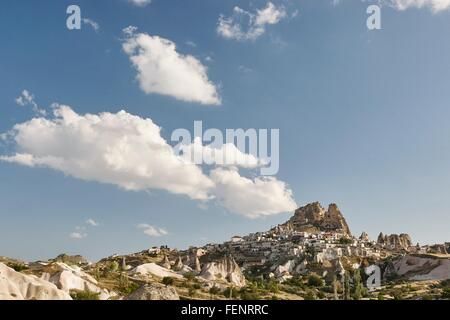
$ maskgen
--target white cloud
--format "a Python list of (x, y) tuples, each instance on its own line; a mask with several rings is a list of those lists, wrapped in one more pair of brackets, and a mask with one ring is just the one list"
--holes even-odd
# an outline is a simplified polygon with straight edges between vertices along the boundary
[(397, 9), (402, 11), (411, 8), (427, 8), (431, 9), (435, 13), (446, 10), (450, 8), (450, 0), (387, 0), (391, 5)]
[(86, 223), (89, 225), (94, 227), (99, 226), (98, 221), (97, 223), (94, 219), (90, 218), (86, 220)]
[(89, 18), (83, 18), (82, 20), (84, 24), (85, 24), (93, 28), (95, 32), (98, 32), (100, 29), (100, 25), (96, 22), (93, 20)]
[(137, 225), (138, 229), (142, 229), (145, 234), (151, 237), (161, 237), (167, 235), (168, 235), (168, 233), (165, 229), (153, 226), (144, 223)]
[(211, 179), (215, 182), (216, 186), (215, 194), (219, 203), (231, 211), (252, 218), (256, 218), (295, 210), (297, 206), (293, 199), (292, 192), (284, 182), (280, 181), (273, 177), (259, 177), (252, 180), (241, 176), (236, 169), (230, 169), (216, 168), (211, 173)]
[(230, 143), (223, 144), (219, 147), (208, 145), (204, 145), (199, 137), (197, 137), (192, 144), (180, 146), (180, 151), (182, 151), (181, 157), (190, 162), (195, 163), (195, 159), (202, 159), (203, 163), (208, 165), (225, 166), (235, 166), (245, 168), (257, 168), (268, 164), (264, 161), (259, 159), (253, 155), (245, 153), (239, 150), (234, 144)]
[[(292, 192), (285, 183), (274, 178), (261, 178), (249, 179), (241, 176), (236, 168), (226, 169), (220, 168), (216, 162), (209, 175), (204, 174), (201, 168), (182, 156), (176, 155), (174, 149), (160, 135), (160, 128), (151, 120), (132, 115), (126, 112), (79, 115), (68, 106), (54, 104), (53, 118), (35, 118), (20, 124), (16, 124), (6, 137), (15, 142), (16, 153), (9, 156), (0, 156), (0, 160), (32, 167), (45, 167), (54, 169), (79, 179), (116, 185), (126, 190), (165, 190), (171, 193), (185, 195), (204, 204), (215, 200), (232, 212), (253, 218), (291, 211), (295, 208)], [(262, 165), (258, 159), (242, 153), (233, 145), (220, 147), (215, 152), (233, 154), (237, 157), (239, 166), (249, 168)], [(91, 225), (98, 223), (90, 219), (85, 222)], [(76, 229), (77, 233), (83, 235), (82, 229)], [(211, 147), (206, 146), (202, 149), (211, 151)]]
[(143, 7), (148, 5), (153, 1), (151, 0), (130, 0), (128, 1), (134, 5), (141, 7)]
[(70, 237), (70, 238), (79, 240), (83, 239), (87, 237), (87, 234), (85, 233), (78, 232), (74, 232), (69, 235)]
[(23, 107), (26, 106), (31, 106), (34, 113), (38, 115), (46, 115), (46, 111), (42, 109), (40, 109), (38, 105), (35, 101), (35, 98), (33, 94), (27, 90), (23, 90), (21, 94), (18, 98), (15, 99), (16, 104)]
[(256, 13), (252, 13), (244, 10), (237, 6), (233, 8), (233, 13), (229, 18), (222, 15), (219, 18), (217, 29), (218, 34), (225, 38), (238, 40), (240, 41), (251, 40), (255, 40), (265, 33), (267, 25), (272, 25), (276, 24), (288, 16), (283, 6), (277, 6), (270, 2), (269, 1), (265, 7), (256, 11)]
[(127, 190), (139, 190), (162, 189), (173, 193), (186, 195), (194, 199), (204, 200), (209, 198), (208, 190), (214, 186), (209, 178), (202, 173), (201, 169), (174, 155), (173, 149), (160, 135), (160, 128), (150, 120), (131, 115), (126, 112), (79, 115), (67, 106), (55, 105), (53, 119), (36, 118), (24, 123), (15, 125), (10, 133), (17, 145), (18, 154), (11, 156), (1, 156), (0, 160), (13, 162), (28, 166), (39, 166), (52, 168), (79, 179), (95, 181), (117, 185)]
[(220, 105), (221, 101), (216, 86), (208, 78), (207, 69), (201, 62), (191, 55), (184, 55), (177, 52), (175, 43), (167, 39), (142, 33), (136, 33), (136, 27), (128, 27), (124, 29), (124, 34), (128, 37), (124, 40), (123, 49), (130, 59), (137, 72), (137, 79), (142, 90), (147, 94), (154, 93), (170, 96), (182, 101), (193, 102), (197, 102), (206, 105)]

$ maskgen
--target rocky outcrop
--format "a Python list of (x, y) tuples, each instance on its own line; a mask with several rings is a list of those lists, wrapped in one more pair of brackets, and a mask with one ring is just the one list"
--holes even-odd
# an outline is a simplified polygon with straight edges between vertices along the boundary
[(161, 284), (155, 283), (147, 284), (142, 286), (124, 299), (127, 300), (180, 300), (179, 296), (174, 288), (170, 286), (165, 286)]
[(362, 232), (362, 233), (359, 238), (359, 240), (366, 242), (367, 242), (371, 239), (369, 239), (369, 235), (365, 232)]
[(295, 262), (294, 260), (290, 260), (286, 262), (286, 263), (278, 265), (275, 270), (274, 273), (277, 278), (278, 278), (284, 275), (290, 275), (294, 269), (295, 267)]
[(73, 290), (78, 291), (87, 291), (99, 294), (100, 300), (106, 300), (110, 298), (110, 295), (108, 291), (100, 288), (97, 281), (93, 277), (86, 273), (80, 268), (76, 266), (69, 266), (63, 263), (59, 262), (55, 265), (60, 271), (53, 275), (49, 277), (49, 281), (57, 286), (59, 289), (69, 293)]
[(171, 269), (171, 264), (167, 256), (165, 254), (164, 257), (161, 263), (161, 266), (167, 269)]
[(176, 260), (174, 265), (173, 268), (175, 271), (179, 271), (182, 270), (184, 265), (183, 264), (181, 256), (180, 258), (179, 256)]
[(393, 279), (400, 278), (414, 281), (429, 280), (443, 280), (450, 279), (450, 258), (439, 258), (435, 256), (423, 255), (404, 255), (396, 258), (387, 265), (383, 276), (387, 279)]
[(411, 238), (408, 234), (404, 234), (396, 235), (398, 234), (385, 235), (382, 233), (380, 233), (377, 240), (377, 243), (384, 248), (386, 248), (392, 250), (409, 250), (409, 248), (413, 245), (412, 242)]
[(203, 267), (199, 276), (204, 279), (210, 281), (219, 281), (231, 283), (233, 285), (238, 287), (242, 287), (246, 285), (245, 277), (242, 272), (239, 266), (231, 256), (227, 256), (219, 260), (206, 263)]
[(317, 202), (309, 204), (296, 210), (294, 215), (284, 226), (291, 230), (301, 232), (312, 232), (316, 233), (322, 231), (329, 231), (338, 232), (350, 237), (351, 233), (347, 223), (344, 217), (338, 208), (336, 204), (330, 204), (327, 211)]
[(58, 289), (55, 285), (43, 279), (39, 279), (37, 276), (26, 275), (16, 271), (1, 263), (0, 264), (0, 300), (73, 300), (68, 293)]

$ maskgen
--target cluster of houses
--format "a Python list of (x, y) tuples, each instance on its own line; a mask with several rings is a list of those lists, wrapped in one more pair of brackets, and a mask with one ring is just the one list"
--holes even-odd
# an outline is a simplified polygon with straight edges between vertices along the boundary
[(257, 266), (271, 265), (276, 262), (287, 258), (292, 259), (299, 258), (303, 258), (307, 255), (312, 258), (313, 262), (321, 263), (325, 260), (335, 260), (345, 256), (371, 257), (380, 258), (382, 254), (381, 248), (368, 239), (359, 239), (346, 237), (342, 234), (335, 232), (325, 232), (313, 233), (290, 231), (278, 227), (266, 232), (261, 232), (250, 234), (244, 237), (236, 236), (232, 237), (231, 240), (222, 244), (209, 244), (204, 247), (207, 252), (212, 253), (226, 253), (231, 254), (239, 265), (245, 268)]

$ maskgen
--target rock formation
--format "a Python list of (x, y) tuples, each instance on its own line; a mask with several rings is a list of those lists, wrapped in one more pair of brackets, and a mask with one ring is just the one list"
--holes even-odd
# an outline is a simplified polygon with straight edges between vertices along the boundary
[(284, 226), (291, 230), (301, 232), (310, 232), (331, 231), (338, 232), (350, 237), (351, 233), (347, 223), (344, 217), (338, 208), (336, 204), (330, 204), (327, 211), (317, 202), (309, 204), (296, 210), (294, 215)]
[(180, 257), (178, 257), (173, 267), (173, 268), (175, 271), (179, 271), (182, 270), (184, 265), (183, 266), (182, 258)]
[(398, 234), (385, 235), (382, 233), (380, 233), (377, 240), (377, 243), (383, 247), (392, 250), (406, 250), (406, 251), (413, 245), (412, 242), (411, 237), (407, 234), (402, 234), (398, 235)]
[(201, 271), (201, 267), (200, 262), (198, 256), (195, 256), (195, 260), (194, 269), (193, 269), (196, 273), (200, 273)]
[(369, 235), (365, 232), (362, 232), (362, 233), (359, 238), (359, 240), (366, 242), (367, 242), (371, 239), (369, 239)]
[(226, 256), (219, 260), (206, 263), (203, 267), (201, 272), (199, 276), (204, 279), (210, 281), (226, 281), (238, 287), (242, 287), (246, 285), (246, 281), (244, 276), (239, 266), (231, 256)]
[(142, 286), (134, 292), (125, 298), (125, 300), (180, 300), (179, 296), (174, 288), (170, 286), (165, 286), (161, 284), (157, 283), (152, 283), (150, 284), (146, 284)]
[(164, 257), (161, 263), (161, 266), (167, 269), (171, 269), (171, 265), (169, 260), (167, 256), (165, 254)]
[(98, 282), (94, 278), (83, 271), (79, 267), (75, 266), (69, 266), (63, 263), (59, 262), (55, 264), (60, 271), (50, 277), (49, 281), (54, 284), (60, 289), (68, 293), (72, 290), (83, 291), (88, 291), (94, 293), (98, 293), (100, 300), (105, 300), (109, 299), (110, 295), (107, 290), (102, 289), (98, 286)]
[(23, 274), (12, 269), (1, 263), (0, 264), (0, 300), (73, 300), (68, 293), (58, 289), (55, 285), (43, 279), (39, 279), (38, 277)]
[(441, 258), (429, 256), (425, 257), (410, 255), (402, 255), (404, 256), (399, 256), (391, 262), (389, 262), (385, 269), (384, 278), (389, 279), (402, 278), (415, 281), (432, 280), (443, 280), (450, 279), (450, 259)]

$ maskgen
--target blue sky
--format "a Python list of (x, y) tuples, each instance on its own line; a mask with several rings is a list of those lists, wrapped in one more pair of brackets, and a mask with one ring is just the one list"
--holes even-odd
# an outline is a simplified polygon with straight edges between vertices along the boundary
[[(205, 128), (280, 128), (280, 170), (276, 178), (291, 194), (298, 206), (314, 201), (338, 204), (356, 235), (365, 230), (373, 239), (380, 233), (410, 233), (414, 241), (429, 243), (449, 241), (450, 214), (445, 202), (450, 191), (450, 129), (448, 125), (450, 93), (450, 8), (446, 0), (428, 0), (423, 7), (402, 7), (402, 0), (382, 6), (382, 29), (369, 31), (366, 26), (368, 2), (355, 1), (328, 1), (272, 0), (273, 4), (282, 14), (275, 23), (265, 24), (263, 32), (253, 39), (226, 37), (217, 30), (220, 17), (231, 18), (235, 5), (253, 15), (267, 6), (268, 1), (172, 0), (153, 0), (148, 6), (137, 6), (126, 0), (58, 1), (6, 0), (0, 11), (0, 108), (0, 133), (6, 133), (15, 126), (43, 116), (34, 114), (31, 103), (21, 107), (15, 101), (24, 89), (33, 94), (36, 106), (47, 111), (47, 119), (52, 119), (52, 102), (67, 105), (80, 116), (108, 112), (116, 116), (121, 109), (141, 120), (149, 118), (161, 128), (161, 138), (169, 141), (172, 130), (179, 128), (193, 129), (194, 120), (202, 120)], [(62, 252), (82, 255), (95, 259), (115, 253), (127, 253), (162, 244), (180, 248), (225, 240), (234, 235), (264, 230), (289, 218), (292, 212), (275, 212), (253, 220), (211, 200), (205, 205), (191, 194), (175, 194), (165, 188), (144, 188), (134, 191), (95, 179), (80, 179), (70, 172), (45, 166), (32, 167), (0, 160), (0, 255), (32, 260), (52, 257)], [(220, 104), (187, 101), (178, 95), (145, 92), (123, 44), (141, 34), (152, 38), (156, 36), (172, 41), (180, 57), (193, 56), (208, 76), (202, 88), (209, 83), (216, 91)], [(66, 28), (66, 7), (71, 4), (80, 5), (82, 16), (98, 23), (99, 31), (84, 23), (82, 29), (70, 31)], [(27, 148), (7, 138), (0, 145), (0, 155), (11, 156)], [(239, 170), (240, 176), (256, 180), (257, 170)], [(121, 30), (130, 25), (139, 28), (129, 39)], [(34, 133), (38, 142), (47, 133), (39, 130)], [(66, 148), (80, 142), (63, 140)], [(99, 226), (85, 223), (91, 217)], [(44, 146), (32, 146), (38, 154)], [(82, 239), (70, 237), (76, 232)]]

